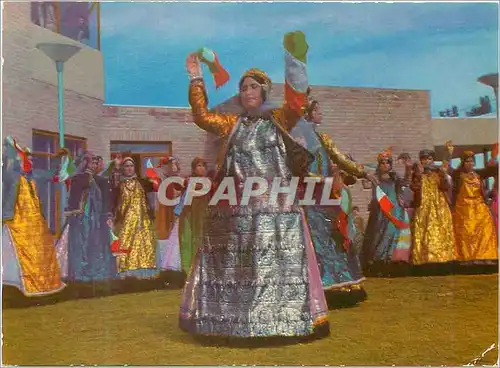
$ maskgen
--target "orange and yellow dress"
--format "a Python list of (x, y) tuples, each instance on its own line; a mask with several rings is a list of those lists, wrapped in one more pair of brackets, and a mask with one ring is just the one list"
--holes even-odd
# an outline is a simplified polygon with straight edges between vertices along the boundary
[(498, 239), (494, 221), (491, 213), (484, 199), (482, 187), (482, 178), (478, 173), (474, 172), (466, 173), (460, 171), (457, 175), (456, 197), (453, 212), (453, 221), (456, 240), (456, 246), (457, 260), (465, 262), (470, 261), (498, 260)]
[(412, 186), (412, 190), (414, 191), (417, 204), (412, 226), (413, 241), (412, 258), (412, 264), (419, 265), (433, 263), (443, 263), (454, 261), (456, 257), (455, 252), (455, 238), (453, 230), (452, 217), (447, 194), (449, 186), (443, 174), (436, 172), (430, 172), (419, 175), (414, 175)]
[(54, 240), (43, 214), (34, 179), (28, 174), (20, 174), (16, 182), (9, 183), (15, 191), (13, 199), (12, 217), (4, 219), (2, 253), (3, 284), (16, 287), (26, 296), (40, 296), (58, 292), (66, 286), (61, 279), (61, 272), (57, 257)]

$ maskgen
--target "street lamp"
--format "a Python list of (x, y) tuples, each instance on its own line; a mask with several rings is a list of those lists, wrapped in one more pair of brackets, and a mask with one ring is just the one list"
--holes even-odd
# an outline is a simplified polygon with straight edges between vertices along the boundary
[[(41, 51), (47, 56), (55, 62), (57, 74), (58, 96), (58, 117), (59, 139), (59, 144), (60, 148), (64, 148), (65, 144), (64, 125), (64, 97), (63, 74), (63, 64), (80, 51), (81, 47), (74, 45), (58, 43), (41, 43), (36, 45), (36, 48)], [(65, 221), (66, 191), (65, 183), (64, 182), (60, 184), (60, 230), (61, 232)]]

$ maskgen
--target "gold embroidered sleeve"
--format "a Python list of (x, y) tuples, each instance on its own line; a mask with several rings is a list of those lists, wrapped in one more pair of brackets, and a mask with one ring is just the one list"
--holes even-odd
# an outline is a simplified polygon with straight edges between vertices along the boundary
[(285, 103), (282, 107), (277, 109), (273, 111), (273, 116), (276, 121), (280, 123), (280, 124), (286, 131), (290, 132), (296, 125), (303, 115), (305, 108), (303, 109), (301, 114), (298, 114)]
[(229, 135), (238, 120), (238, 116), (234, 114), (222, 114), (210, 112), (207, 107), (208, 103), (205, 86), (203, 80), (196, 80), (191, 82), (189, 89), (189, 102), (191, 107), (194, 123), (203, 130), (216, 135), (220, 137), (224, 137)]
[(359, 178), (363, 178), (366, 177), (366, 173), (364, 170), (363, 166), (357, 163), (350, 160), (342, 153), (339, 150), (335, 144), (326, 133), (319, 134), (324, 147), (333, 163), (337, 164), (341, 170), (343, 170), (348, 173)]

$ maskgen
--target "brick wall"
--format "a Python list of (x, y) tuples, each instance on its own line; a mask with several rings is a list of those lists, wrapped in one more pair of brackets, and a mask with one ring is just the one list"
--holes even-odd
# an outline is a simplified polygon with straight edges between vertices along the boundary
[(173, 154), (179, 159), (182, 174), (187, 176), (190, 172), (190, 165), (193, 158), (197, 156), (203, 157), (209, 161), (211, 168), (215, 162), (217, 151), (217, 140), (212, 136), (201, 130), (193, 123), (190, 110), (181, 108), (159, 108), (115, 106), (105, 106), (103, 119), (104, 127), (100, 132), (100, 139), (107, 144), (106, 151), (102, 154), (109, 157), (109, 142), (113, 140), (126, 141), (171, 141)]

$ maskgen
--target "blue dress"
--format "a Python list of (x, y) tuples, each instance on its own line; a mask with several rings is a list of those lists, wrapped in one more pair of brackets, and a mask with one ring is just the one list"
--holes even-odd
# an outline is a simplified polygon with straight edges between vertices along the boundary
[[(391, 263), (393, 252), (399, 240), (400, 231), (386, 216), (382, 211), (376, 197), (375, 189), (374, 187), (373, 197), (370, 206), (370, 213), (365, 235), (362, 252), (363, 267), (368, 268), (375, 263)], [(392, 179), (381, 180), (379, 186), (394, 205), (391, 214), (398, 219), (404, 221), (404, 209), (399, 204), (398, 197), (400, 182), (398, 178)]]
[[(66, 279), (70, 282), (92, 282), (109, 280), (117, 277), (116, 261), (111, 251), (111, 237), (110, 230), (106, 222), (108, 218), (108, 187), (106, 179), (86, 173), (74, 175), (72, 179), (67, 212), (68, 217), (66, 229), (63, 233), (62, 241), (67, 240), (67, 270)], [(58, 244), (60, 253), (62, 246)]]
[[(322, 280), (324, 290), (343, 290), (350, 291), (350, 287), (354, 285), (358, 285), (364, 280), (357, 252), (351, 246), (347, 252), (343, 244), (345, 239), (338, 229), (337, 220), (339, 214), (341, 210), (339, 206), (331, 207), (317, 205), (315, 206), (306, 206), (305, 209), (309, 227), (313, 241)], [(308, 149), (314, 154), (315, 158), (314, 162), (310, 165), (310, 172), (325, 177), (331, 177), (330, 166), (331, 160), (326, 150), (322, 145), (314, 129), (310, 123), (304, 122), (299, 124), (297, 130), (302, 129), (296, 135), (303, 136)]]

